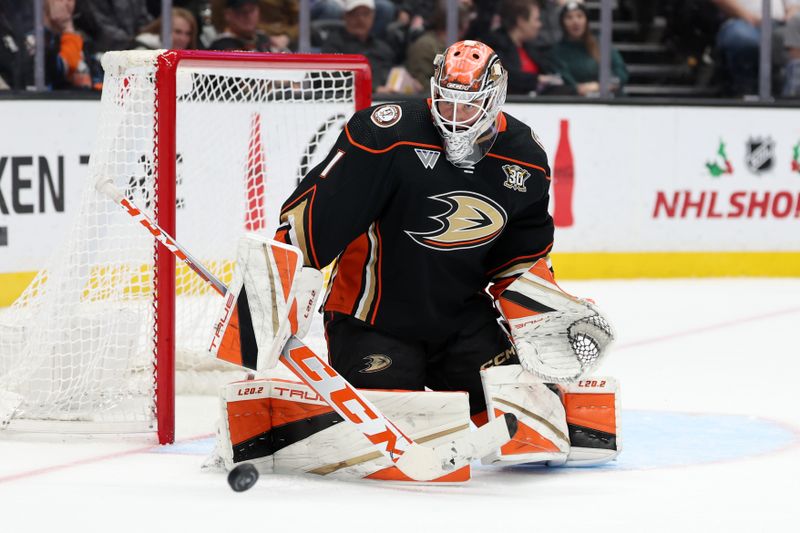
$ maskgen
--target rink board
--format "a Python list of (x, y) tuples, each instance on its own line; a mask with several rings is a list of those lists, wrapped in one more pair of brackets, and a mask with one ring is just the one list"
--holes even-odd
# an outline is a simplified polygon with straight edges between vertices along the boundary
[[(507, 104), (507, 112), (530, 124), (548, 153), (553, 176), (551, 209), (556, 217), (557, 228), (554, 258), (561, 278), (712, 276), (741, 275), (800, 276), (800, 239), (797, 231), (800, 209), (800, 110), (781, 108), (726, 108), (545, 104)], [(22, 290), (65, 235), (78, 210), (99, 113), (98, 101), (8, 101), (0, 101), (0, 114), (11, 127), (0, 130), (0, 305), (8, 305)], [(280, 168), (286, 173), (288, 191), (296, 179), (291, 160)], [(564, 160), (567, 136), (571, 158)], [(565, 176), (571, 172), (573, 178), (570, 192)]]

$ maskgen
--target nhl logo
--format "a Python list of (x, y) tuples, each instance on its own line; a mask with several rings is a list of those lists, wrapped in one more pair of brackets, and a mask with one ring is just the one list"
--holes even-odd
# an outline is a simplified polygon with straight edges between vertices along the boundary
[(756, 175), (767, 171), (773, 167), (775, 154), (775, 143), (773, 139), (769, 137), (765, 138), (758, 137), (754, 138), (750, 137), (747, 143), (747, 153), (745, 159), (746, 164), (749, 170)]
[(376, 108), (371, 115), (371, 119), (378, 127), (387, 128), (395, 124), (400, 120), (402, 113), (400, 106), (393, 104), (388, 104)]
[(526, 192), (525, 182), (530, 176), (531, 173), (517, 165), (511, 165), (507, 164), (502, 167), (506, 175), (506, 179), (503, 185), (512, 190), (520, 192)]

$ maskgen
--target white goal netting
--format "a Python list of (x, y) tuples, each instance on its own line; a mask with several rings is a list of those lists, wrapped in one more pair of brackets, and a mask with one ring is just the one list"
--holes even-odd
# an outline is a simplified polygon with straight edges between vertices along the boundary
[[(157, 340), (166, 308), (156, 297), (159, 274), (155, 261), (156, 241), (116, 204), (93, 190), (95, 181), (106, 176), (151, 218), (174, 209), (177, 240), (224, 282), (230, 281), (237, 238), (246, 230), (273, 234), (280, 206), (302, 176), (324, 157), (355, 108), (354, 72), (308, 67), (281, 68), (280, 64), (194, 59), (179, 62), (175, 74), (175, 206), (163, 201), (159, 192), (163, 175), (158, 146), (166, 140), (173, 128), (159, 111), (158, 52), (106, 53), (101, 115), (77, 224), (66, 232), (62, 245), (20, 298), (0, 315), (0, 404), (19, 403), (8, 427), (57, 429), (60, 422), (82, 422), (79, 430), (123, 432), (155, 429), (155, 397), (162, 388), (156, 358)], [(237, 375), (204, 356), (218, 296), (187, 268), (178, 263), (175, 279), (175, 346), (178, 389), (187, 392), (209, 392)]]

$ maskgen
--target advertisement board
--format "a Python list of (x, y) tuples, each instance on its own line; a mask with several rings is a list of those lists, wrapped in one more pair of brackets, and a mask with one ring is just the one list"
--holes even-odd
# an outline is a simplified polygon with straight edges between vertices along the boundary
[[(782, 108), (682, 107), (509, 103), (505, 111), (530, 125), (548, 153), (552, 175), (551, 210), (557, 227), (554, 254), (562, 277), (625, 277), (719, 275), (800, 275), (800, 109)], [(5, 101), (0, 101), (0, 115), (9, 127), (0, 129), (0, 305), (7, 305), (22, 289), (69, 230), (78, 211), (99, 116), (99, 101)], [(275, 167), (287, 178), (286, 187), (272, 188), (288, 194), (297, 179), (296, 156), (289, 167)], [(213, 203), (214, 189), (208, 188), (205, 198), (183, 199), (193, 206)], [(287, 116), (275, 121), (264, 120), (280, 130), (297, 122)], [(265, 207), (273, 211), (282, 200), (271, 196)], [(246, 143), (249, 129), (243, 126), (241, 143)], [(266, 152), (269, 162), (284, 160)]]

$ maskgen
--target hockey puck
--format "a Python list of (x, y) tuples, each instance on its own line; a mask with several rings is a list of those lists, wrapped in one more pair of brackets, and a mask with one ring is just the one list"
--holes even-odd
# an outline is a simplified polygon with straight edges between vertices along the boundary
[(259, 478), (259, 474), (256, 468), (251, 463), (244, 463), (237, 466), (228, 473), (228, 483), (234, 492), (243, 492), (248, 490), (253, 487)]
[(512, 413), (504, 413), (505, 420), (508, 430), (510, 438), (513, 438), (516, 433), (518, 429), (518, 420), (516, 416)]

